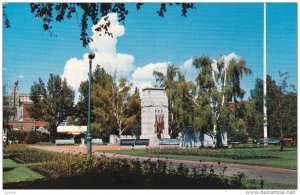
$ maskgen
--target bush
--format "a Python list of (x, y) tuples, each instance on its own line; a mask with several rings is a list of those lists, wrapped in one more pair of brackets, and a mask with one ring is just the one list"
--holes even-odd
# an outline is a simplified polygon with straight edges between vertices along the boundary
[(14, 141), (18, 141), (18, 143), (24, 142), (27, 135), (27, 132), (19, 130), (10, 130), (9, 133), (9, 140)]
[(229, 179), (216, 174), (212, 171), (213, 167), (207, 168), (203, 168), (209, 166), (205, 165), (198, 168), (194, 168), (192, 174), (188, 168), (181, 163), (177, 168), (167, 164), (165, 161), (160, 161), (154, 162), (150, 160), (144, 161), (143, 162), (132, 160), (123, 160), (111, 159), (103, 157), (99, 158), (88, 158), (82, 155), (65, 155), (57, 157), (46, 163), (40, 164), (33, 167), (34, 170), (41, 173), (45, 172), (59, 174), (59, 178), (62, 181), (57, 183), (64, 183), (64, 186), (55, 186), (55, 188), (74, 188), (91, 189), (95, 188), (100, 189), (231, 189), (244, 188), (242, 181), (237, 179), (234, 177)]
[(40, 141), (38, 135), (39, 134), (35, 131), (29, 131), (25, 139), (25, 142), (28, 144), (34, 144)]
[(27, 132), (23, 131), (15, 131), (15, 139), (18, 140), (19, 143), (24, 142), (26, 138), (27, 134)]
[(45, 133), (38, 132), (38, 137), (41, 143), (42, 142), (49, 142), (50, 140), (50, 135)]

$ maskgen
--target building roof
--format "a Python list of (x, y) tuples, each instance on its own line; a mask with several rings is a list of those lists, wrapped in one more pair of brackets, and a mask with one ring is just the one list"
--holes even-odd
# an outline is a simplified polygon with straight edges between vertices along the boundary
[(87, 131), (87, 126), (58, 126), (57, 128), (57, 132), (60, 133), (74, 134), (78, 134), (83, 133)]
[(19, 96), (19, 100), (22, 104), (23, 103), (31, 104), (32, 102), (30, 99), (30, 95), (28, 94), (20, 94)]

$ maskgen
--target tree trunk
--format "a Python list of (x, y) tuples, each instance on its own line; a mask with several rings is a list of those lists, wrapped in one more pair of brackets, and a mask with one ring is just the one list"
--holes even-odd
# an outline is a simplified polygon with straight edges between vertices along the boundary
[[(280, 128), (280, 151), (283, 151), (284, 147), (283, 134), (283, 127), (282, 129), (283, 125), (282, 120), (282, 116), (281, 116), (280, 120), (281, 118), (280, 123), (281, 121)], [(281, 111), (281, 103), (280, 106), (280, 112), (282, 115)]]
[(57, 131), (57, 127), (52, 127), (51, 130), (51, 135), (50, 133), (51, 137), (51, 143), (55, 144), (55, 142)]
[(283, 134), (283, 130), (281, 126), (280, 133), (281, 134), (280, 141), (280, 151), (283, 151), (284, 147)]
[(122, 133), (122, 126), (123, 125), (119, 124), (119, 137), (121, 137)]

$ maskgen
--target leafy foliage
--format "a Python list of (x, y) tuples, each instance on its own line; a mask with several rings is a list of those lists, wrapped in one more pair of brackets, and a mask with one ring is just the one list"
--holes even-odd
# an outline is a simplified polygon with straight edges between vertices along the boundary
[[(137, 88), (131, 95), (130, 91), (133, 85), (125, 79), (120, 79), (118, 83), (114, 80), (113, 76), (109, 74), (102, 68), (98, 65), (93, 73), (92, 82), (92, 96), (91, 100), (92, 104), (91, 115), (92, 129), (93, 137), (99, 137), (105, 140), (108, 140), (109, 134), (113, 133), (118, 134), (139, 134), (141, 117), (140, 110), (140, 96)], [(88, 86), (88, 82), (86, 81), (81, 83), (79, 91), (80, 93), (80, 99), (76, 106), (76, 111), (75, 115), (78, 120), (78, 124), (87, 125), (87, 118)]]
[[(199, 57), (195, 57), (193, 61), (193, 65), (199, 73), (195, 79), (196, 83), (194, 90), (191, 90), (190, 97), (194, 102), (194, 115), (195, 115), (193, 123), (194, 129), (203, 133), (210, 134), (215, 141), (217, 145), (221, 145), (216, 138), (218, 134), (223, 131), (230, 131), (228, 130), (237, 131), (244, 130), (245, 126), (245, 122), (238, 111), (238, 99), (242, 99), (245, 93), (243, 89), (241, 89), (240, 82), (243, 76), (251, 74), (251, 70), (247, 67), (244, 59), (233, 59), (226, 65), (223, 57), (219, 58), (218, 61), (213, 61), (207, 56), (203, 56)], [(233, 100), (235, 106), (233, 110), (229, 109), (229, 103)]]
[[(124, 23), (127, 16), (129, 12), (127, 8), (125, 3), (30, 3), (30, 8), (35, 17), (41, 19), (43, 22), (43, 28), (45, 31), (49, 31), (52, 36), (54, 34), (51, 32), (52, 26), (53, 21), (62, 22), (65, 18), (72, 19), (75, 13), (76, 16), (80, 15), (81, 20), (80, 25), (81, 29), (80, 40), (85, 48), (92, 40), (89, 36), (87, 30), (89, 22), (92, 22), (95, 26), (100, 19), (110, 13), (116, 13), (120, 22)], [(187, 13), (189, 9), (195, 9), (194, 3), (167, 3), (161, 3), (160, 8), (156, 13), (163, 18), (168, 9), (166, 8), (174, 5), (181, 6), (181, 10), (182, 16), (186, 17)], [(109, 36), (113, 36), (111, 32), (108, 30), (110, 26), (110, 21), (107, 16), (105, 19), (106, 23), (100, 25), (96, 27), (96, 31), (103, 32)], [(8, 18), (4, 9), (3, 15), (5, 27), (8, 28), (10, 27), (10, 23)], [(144, 3), (136, 3), (136, 7), (137, 11), (140, 10)]]
[(36, 131), (29, 131), (25, 139), (25, 142), (28, 144), (34, 144), (40, 141), (38, 135)]
[[(293, 85), (289, 85), (287, 81), (288, 77), (288, 73), (279, 73), (280, 83), (277, 84), (270, 75), (267, 75), (267, 97), (266, 99), (267, 107), (268, 137), (291, 137), (297, 140), (297, 94)], [(261, 134), (263, 127), (262, 121), (263, 111), (263, 82), (260, 78), (256, 80), (255, 88), (251, 92), (251, 97), (253, 101), (256, 110), (252, 112), (252, 120), (254, 124), (254, 128), (255, 132), (252, 132), (253, 137), (263, 137), (259, 134)], [(249, 113), (247, 116), (249, 120)]]
[(54, 143), (56, 135), (57, 128), (60, 123), (73, 113), (74, 101), (74, 91), (68, 85), (66, 79), (62, 80), (60, 76), (56, 75), (50, 74), (50, 77), (46, 86), (40, 77), (38, 82), (34, 82), (31, 88), (30, 97), (33, 103), (33, 104), (28, 107), (28, 112), (30, 116), (36, 119), (48, 122), (49, 129), (52, 135), (52, 143)]

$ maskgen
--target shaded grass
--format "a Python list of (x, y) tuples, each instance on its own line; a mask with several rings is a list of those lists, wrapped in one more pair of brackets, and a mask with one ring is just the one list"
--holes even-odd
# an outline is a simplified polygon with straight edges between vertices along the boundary
[(14, 183), (28, 181), (33, 181), (39, 179), (44, 179), (45, 177), (40, 174), (37, 173), (26, 167), (33, 164), (18, 164), (13, 161), (14, 160), (8, 159), (3, 159), (3, 166), (4, 170), (3, 175), (3, 183), (5, 184), (10, 183)]
[[(264, 181), (263, 188), (264, 189), (297, 189), (297, 185), (289, 184), (274, 183), (266, 181)], [(253, 186), (257, 189), (261, 189), (260, 186), (260, 181), (256, 180), (254, 185)], [(243, 181), (243, 184), (249, 186), (251, 186), (251, 180), (247, 180)]]
[[(255, 153), (259, 155), (266, 154), (269, 156), (272, 156), (276, 159), (259, 159), (261, 158), (253, 159), (234, 159), (226, 157), (220, 157), (208, 156), (210, 152), (214, 152), (214, 149), (200, 149), (205, 151), (205, 153), (198, 155), (186, 155), (175, 151), (183, 149), (176, 149), (170, 150), (169, 149), (170, 153), (160, 152), (165, 149), (158, 150), (160, 149), (152, 150), (124, 150), (108, 151), (113, 153), (133, 155), (140, 156), (157, 157), (162, 158), (170, 158), (192, 160), (198, 161), (200, 160), (207, 161), (211, 161), (233, 163), (242, 164), (255, 165), (275, 167), (293, 169), (297, 169), (297, 148), (287, 148), (283, 151), (279, 151), (279, 147), (271, 147), (267, 148), (242, 148), (220, 149), (222, 154), (223, 151), (228, 153), (229, 152), (233, 154), (240, 155), (244, 153), (249, 153), (251, 149)], [(201, 150), (194, 147), (194, 149), (184, 149), (187, 150)], [(104, 152), (109, 152), (107, 151), (101, 151)]]

